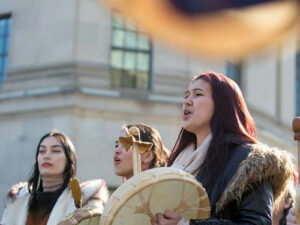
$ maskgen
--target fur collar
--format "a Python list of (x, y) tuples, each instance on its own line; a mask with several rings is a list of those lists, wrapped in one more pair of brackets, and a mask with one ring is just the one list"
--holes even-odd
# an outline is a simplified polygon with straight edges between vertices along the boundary
[[(5, 210), (0, 224), (7, 225), (21, 225), (26, 224), (27, 217), (28, 211), (27, 207), (30, 196), (30, 194), (27, 189), (27, 185), (24, 183), (22, 187), (18, 187), (17, 192), (13, 197), (9, 199), (7, 206)], [(99, 179), (86, 182), (80, 185), (81, 187), (83, 206), (86, 206), (88, 208), (92, 208), (97, 207), (102, 213), (103, 209), (103, 204), (107, 201), (108, 195), (107, 196), (108, 191), (104, 180)], [(74, 200), (68, 187), (62, 193), (55, 204), (51, 212), (48, 220), (47, 225), (57, 225), (62, 220), (72, 213), (76, 210), (74, 203)], [(18, 212), (17, 214), (14, 212)]]
[(276, 148), (271, 148), (265, 145), (261, 144), (255, 144), (246, 159), (241, 162), (238, 169), (234, 175), (229, 182), (226, 188), (221, 197), (216, 204), (216, 211), (217, 213), (223, 210), (228, 203), (234, 200), (240, 201), (242, 196), (244, 192), (250, 189), (256, 184), (263, 182), (269, 182), (273, 189), (274, 199), (275, 203), (283, 195), (286, 190), (288, 183), (292, 176), (294, 168), (294, 165), (292, 161), (292, 155), (285, 151), (280, 150)]

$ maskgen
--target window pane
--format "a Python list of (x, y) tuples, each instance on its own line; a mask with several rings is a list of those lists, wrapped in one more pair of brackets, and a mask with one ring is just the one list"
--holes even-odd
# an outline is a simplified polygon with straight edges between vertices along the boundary
[(5, 27), (6, 21), (6, 19), (0, 19), (0, 36), (4, 35), (5, 33), (6, 25)]
[(111, 55), (111, 67), (114, 68), (120, 69), (122, 68), (123, 60), (123, 52), (118, 50), (112, 50)]
[(135, 68), (135, 61), (136, 57), (135, 53), (129, 52), (125, 52), (124, 65), (124, 69), (130, 70), (134, 70)]
[(125, 23), (125, 29), (127, 30), (136, 31), (136, 27), (133, 22), (132, 22), (128, 20), (126, 20)]
[(0, 57), (0, 80), (2, 80), (4, 72), (4, 62), (3, 64), (4, 58), (2, 57)]
[(230, 79), (234, 79), (235, 75), (235, 67), (233, 65), (229, 64), (227, 66), (226, 73), (227, 77), (232, 78)]
[(112, 19), (112, 26), (115, 28), (123, 28), (124, 24), (123, 25), (123, 20), (121, 16), (114, 14), (113, 18)]
[(138, 34), (138, 49), (144, 50), (148, 50), (150, 49), (150, 45), (148, 39), (145, 35), (140, 34), (139, 36)]
[(242, 68), (242, 64), (238, 63), (237, 64), (229, 63), (228, 65), (227, 63), (226, 73), (227, 77), (232, 78), (230, 79), (234, 80), (239, 86), (241, 81)]
[(117, 87), (136, 88), (144, 90), (149, 88), (149, 78), (151, 50), (151, 46), (147, 37), (145, 34), (138, 34), (135, 24), (127, 20), (123, 20), (121, 16), (115, 14), (112, 18), (111, 60), (111, 83), (112, 87)]
[(4, 18), (0, 19), (0, 87), (2, 83), (3, 78), (4, 79), (7, 68), (8, 53), (9, 45), (9, 32), (11, 20), (10, 18)]
[(0, 35), (0, 55), (4, 53), (5, 52), (4, 47), (4, 37), (1, 37)]
[(11, 18), (9, 18), (7, 19), (6, 28), (6, 34), (9, 35), (11, 26)]
[(9, 22), (10, 20), (9, 19), (5, 19), (5, 24), (4, 35), (8, 35), (9, 29)]
[(122, 30), (114, 30), (113, 32), (112, 41), (112, 45), (115, 47), (122, 47), (124, 44), (124, 31)]
[(121, 83), (121, 78), (122, 72), (121, 70), (113, 69), (111, 71), (111, 76), (112, 86), (115, 87), (120, 87)]
[[(8, 53), (9, 46), (9, 42), (10, 40), (6, 35), (4, 43), (4, 53)], [(0, 50), (1, 52), (1, 47)]]
[(138, 73), (137, 74), (137, 89), (147, 89), (148, 87), (148, 75), (149, 74), (140, 72)]
[(130, 71), (124, 71), (122, 75), (121, 83), (122, 87), (135, 88), (136, 86), (136, 77), (134, 72)]
[(3, 68), (4, 78), (5, 76), (7, 68), (8, 58), (9, 57), (6, 57), (8, 56), (4, 57), (3, 64)]
[(138, 53), (137, 58), (137, 69), (141, 71), (148, 71), (149, 69), (149, 54), (145, 53)]
[(135, 49), (136, 47), (136, 33), (132, 32), (128, 32), (130, 31), (126, 32), (126, 36), (125, 47), (130, 48), (131, 48)]

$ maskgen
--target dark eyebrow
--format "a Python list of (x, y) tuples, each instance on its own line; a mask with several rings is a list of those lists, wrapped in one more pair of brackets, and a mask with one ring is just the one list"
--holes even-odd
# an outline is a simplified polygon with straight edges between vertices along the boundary
[(57, 147), (61, 147), (62, 149), (62, 146), (60, 145), (52, 145), (51, 148)]
[(193, 91), (198, 91), (198, 90), (202, 91), (206, 91), (204, 89), (200, 88), (194, 88)]
[[(191, 91), (206, 91), (204, 89), (200, 88), (195, 88)], [(185, 94), (189, 93), (190, 91), (189, 90), (185, 90), (184, 93)]]
[[(51, 146), (51, 148), (58, 147), (63, 147), (60, 145), (55, 145)], [(40, 147), (47, 148), (43, 145), (40, 145)]]

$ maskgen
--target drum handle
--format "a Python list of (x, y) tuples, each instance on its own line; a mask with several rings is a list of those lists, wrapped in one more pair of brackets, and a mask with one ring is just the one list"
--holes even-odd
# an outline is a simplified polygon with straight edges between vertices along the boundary
[[(300, 171), (300, 117), (295, 117), (293, 120), (293, 126), (294, 136), (294, 140), (298, 141), (297, 142), (297, 149), (298, 165), (298, 171)], [(300, 176), (298, 176), (298, 185), (300, 180)]]
[(134, 176), (140, 173), (141, 173), (141, 158), (140, 154), (138, 150), (138, 145), (137, 143), (133, 143), (132, 145), (133, 163), (133, 174)]

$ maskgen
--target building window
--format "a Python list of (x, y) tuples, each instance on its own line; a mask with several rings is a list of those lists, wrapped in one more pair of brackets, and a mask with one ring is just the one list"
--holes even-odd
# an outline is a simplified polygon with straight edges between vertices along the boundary
[(226, 75), (233, 80), (240, 86), (241, 84), (242, 68), (242, 63), (227, 63), (226, 70)]
[(149, 40), (145, 34), (138, 32), (135, 26), (124, 20), (120, 15), (114, 14), (112, 18), (112, 29), (111, 50), (110, 59), (111, 77), (111, 81), (112, 87), (120, 87), (136, 89), (142, 90), (146, 90), (150, 89), (151, 62), (151, 44)]
[(296, 116), (300, 116), (300, 51), (298, 51), (296, 57), (296, 87), (295, 91), (296, 89), (295, 98), (295, 104)]
[(6, 16), (0, 16), (0, 88), (3, 80), (5, 77), (7, 67), (9, 44), (10, 29), (11, 25), (11, 20), (10, 16)]

